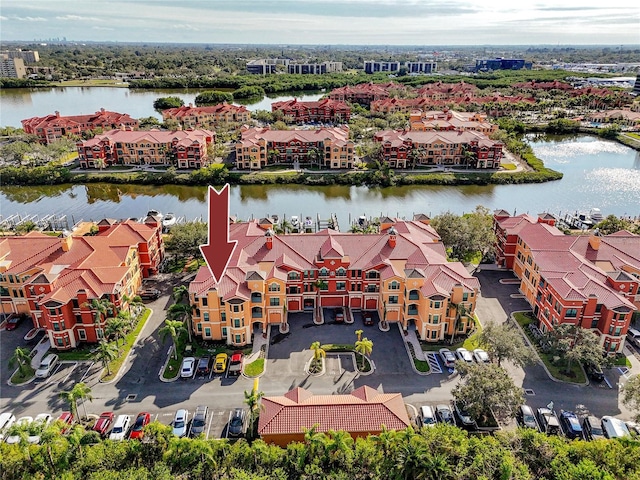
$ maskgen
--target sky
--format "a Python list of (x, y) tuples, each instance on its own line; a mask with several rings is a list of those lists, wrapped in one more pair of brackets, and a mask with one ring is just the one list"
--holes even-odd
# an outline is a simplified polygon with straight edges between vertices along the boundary
[(640, 3), (636, 0), (483, 0), (252, 0), (4, 0), (0, 0), (0, 40), (44, 41), (54, 38), (65, 38), (69, 41), (165, 42), (172, 43), (407, 45), (567, 45), (598, 44), (621, 45), (640, 44)]

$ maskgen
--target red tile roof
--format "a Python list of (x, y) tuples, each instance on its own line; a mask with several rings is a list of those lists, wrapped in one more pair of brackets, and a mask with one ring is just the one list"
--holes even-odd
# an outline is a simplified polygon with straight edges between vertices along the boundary
[(489, 148), (503, 143), (492, 140), (484, 134), (476, 131), (411, 131), (401, 130), (397, 131), (391, 130), (380, 131), (375, 134), (375, 140), (384, 143), (389, 142), (392, 147), (399, 147), (403, 145), (407, 142), (414, 144), (432, 144), (435, 142), (441, 142), (444, 144), (456, 144), (477, 142), (480, 147), (485, 147)]
[(203, 114), (224, 114), (228, 113), (243, 114), (249, 113), (249, 110), (244, 106), (239, 106), (232, 104), (223, 103), (218, 105), (198, 107), (194, 107), (191, 105), (174, 108), (166, 109), (162, 111), (163, 118), (168, 118), (167, 117), (179, 119), (191, 116), (197, 116)]
[(204, 129), (171, 131), (154, 129), (149, 131), (134, 131), (112, 130), (96, 136), (89, 140), (82, 142), (82, 147), (91, 147), (99, 145), (103, 141), (129, 143), (139, 143), (143, 141), (147, 141), (152, 144), (170, 144), (174, 142), (179, 146), (189, 146), (195, 143), (207, 144), (206, 138), (215, 138), (214, 132)]
[(345, 127), (332, 127), (309, 130), (296, 129), (288, 130), (272, 130), (268, 128), (248, 128), (243, 130), (241, 138), (238, 143), (248, 147), (257, 143), (264, 139), (267, 142), (283, 142), (288, 143), (295, 140), (305, 143), (314, 143), (323, 142), (327, 139), (331, 140), (333, 145), (343, 146), (350, 142), (349, 137), (349, 130)]
[(263, 397), (262, 402), (263, 410), (259, 416), (258, 433), (262, 435), (297, 434), (316, 425), (318, 432), (323, 432), (343, 430), (352, 433), (360, 433), (379, 432), (383, 426), (391, 430), (401, 430), (409, 426), (410, 422), (402, 396), (398, 393), (384, 394), (368, 386), (362, 386), (347, 395), (313, 395), (306, 390), (298, 387), (282, 396), (270, 397)]

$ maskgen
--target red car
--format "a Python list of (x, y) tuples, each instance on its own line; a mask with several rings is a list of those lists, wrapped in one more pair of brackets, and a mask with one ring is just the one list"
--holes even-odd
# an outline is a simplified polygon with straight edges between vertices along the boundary
[(135, 422), (129, 436), (130, 439), (139, 439), (143, 438), (144, 434), (143, 430), (146, 425), (150, 423), (150, 414), (146, 412), (142, 412), (137, 415)]
[(341, 323), (344, 322), (344, 314), (342, 309), (340, 308), (339, 308), (335, 310), (335, 320), (337, 323)]
[(98, 419), (94, 425), (93, 430), (97, 432), (102, 436), (106, 436), (106, 435), (114, 420), (114, 412), (103, 412)]
[(367, 311), (366, 311), (364, 312), (363, 313), (363, 323), (368, 326), (373, 325), (374, 321), (373, 320), (372, 313)]
[(64, 411), (58, 418), (59, 419), (55, 420), (63, 423), (63, 425), (61, 429), (61, 433), (66, 433), (71, 425), (74, 423), (74, 417), (72, 413), (68, 411)]
[(20, 314), (12, 314), (7, 318), (5, 328), (8, 331), (15, 330), (19, 324), (20, 324), (24, 317)]

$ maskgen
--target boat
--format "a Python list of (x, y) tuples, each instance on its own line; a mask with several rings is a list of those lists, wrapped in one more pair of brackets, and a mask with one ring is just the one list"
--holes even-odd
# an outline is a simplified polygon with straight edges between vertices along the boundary
[(158, 219), (162, 221), (163, 217), (164, 217), (162, 213), (157, 210), (152, 209), (147, 212), (146, 217), (152, 216), (153, 217)]
[(176, 224), (177, 220), (176, 216), (172, 213), (167, 213), (162, 220), (162, 224), (164, 229), (168, 229)]
[(290, 221), (292, 228), (297, 230), (300, 226), (300, 224), (299, 217), (294, 215), (295, 216), (291, 216), (291, 220)]
[(604, 218), (599, 208), (592, 208), (590, 212), (589, 211), (589, 215), (593, 223), (596, 224), (601, 222), (605, 219)]
[(307, 233), (311, 233), (313, 230), (313, 221), (312, 217), (308, 216), (305, 218), (304, 225), (304, 232)]

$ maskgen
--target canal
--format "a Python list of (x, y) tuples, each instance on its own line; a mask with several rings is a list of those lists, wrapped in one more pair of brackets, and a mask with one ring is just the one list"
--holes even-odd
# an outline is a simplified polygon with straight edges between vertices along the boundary
[[(349, 221), (361, 215), (370, 216), (389, 215), (409, 218), (415, 213), (424, 213), (433, 216), (446, 211), (460, 213), (472, 211), (479, 204), (491, 209), (504, 208), (511, 212), (536, 214), (540, 212), (565, 213), (600, 208), (604, 215), (640, 216), (640, 153), (617, 143), (586, 135), (558, 137), (528, 137), (536, 154), (550, 167), (565, 173), (562, 180), (540, 184), (447, 187), (443, 186), (412, 186), (381, 188), (354, 186), (334, 186), (314, 187), (291, 185), (231, 186), (230, 211), (242, 219), (275, 214), (289, 217), (293, 215), (326, 218), (332, 213), (337, 214), (341, 230), (349, 229)], [(165, 213), (171, 212), (189, 219), (206, 218), (206, 187), (89, 184), (31, 187), (0, 186), (0, 215), (6, 217), (12, 214), (66, 214), (76, 220), (140, 217), (152, 208)]]

